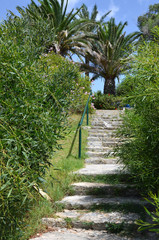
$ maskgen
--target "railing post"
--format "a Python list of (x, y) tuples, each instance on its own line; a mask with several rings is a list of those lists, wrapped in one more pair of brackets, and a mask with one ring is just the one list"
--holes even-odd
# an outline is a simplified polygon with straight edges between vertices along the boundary
[(79, 153), (78, 157), (81, 158), (81, 150), (82, 136), (82, 132), (81, 127), (80, 125), (79, 132)]
[(89, 123), (89, 106), (87, 104), (87, 127)]
[(79, 150), (78, 157), (81, 158), (81, 153), (82, 137), (82, 131), (81, 127), (84, 119), (84, 117), (86, 113), (87, 110), (87, 126), (89, 123), (89, 106), (88, 106), (90, 98), (92, 94), (92, 91), (91, 91), (88, 98), (87, 102), (84, 109), (83, 116), (82, 114), (81, 119), (76, 130), (71, 146), (68, 154), (67, 157), (68, 158), (71, 154), (76, 138), (76, 137), (78, 133), (78, 129), (79, 131)]

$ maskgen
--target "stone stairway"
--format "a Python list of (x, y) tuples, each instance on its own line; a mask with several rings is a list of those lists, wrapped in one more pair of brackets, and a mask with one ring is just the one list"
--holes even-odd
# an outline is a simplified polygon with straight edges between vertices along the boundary
[(93, 239), (110, 240), (130, 240), (155, 239), (155, 237), (149, 234), (145, 235), (137, 232), (137, 228), (135, 224), (135, 220), (140, 218), (140, 215), (143, 214), (143, 205), (147, 203), (144, 202), (135, 188), (128, 179), (130, 174), (125, 170), (123, 165), (118, 163), (118, 159), (114, 155), (114, 148), (117, 144), (121, 144), (119, 139), (115, 137), (115, 130), (122, 125), (119, 111), (110, 111), (98, 110), (94, 116), (92, 122), (92, 126), (89, 132), (87, 152), (88, 157), (85, 161), (85, 167), (75, 172), (75, 173), (80, 181), (71, 185), (74, 195), (64, 197), (59, 203), (64, 205), (64, 211), (57, 213), (55, 218), (42, 218), (43, 223), (55, 229), (55, 231), (45, 234), (36, 240), (48, 239), (61, 240), (65, 239), (70, 240), (89, 240)]

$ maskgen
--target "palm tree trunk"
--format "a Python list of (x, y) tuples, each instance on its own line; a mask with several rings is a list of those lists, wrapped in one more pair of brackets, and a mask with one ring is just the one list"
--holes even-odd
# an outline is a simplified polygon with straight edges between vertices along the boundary
[[(89, 65), (89, 60), (87, 56), (85, 56), (85, 64)], [(85, 72), (85, 75), (89, 77), (89, 72)]]
[(115, 79), (105, 79), (104, 88), (104, 94), (110, 94), (115, 95)]

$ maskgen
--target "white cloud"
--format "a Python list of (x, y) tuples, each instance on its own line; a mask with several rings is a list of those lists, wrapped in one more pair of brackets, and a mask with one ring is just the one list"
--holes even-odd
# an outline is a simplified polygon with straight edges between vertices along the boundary
[(116, 5), (115, 4), (113, 0), (111, 0), (111, 2), (109, 6), (109, 10), (111, 10), (110, 14), (107, 16), (111, 17), (114, 17), (119, 10), (119, 7)]

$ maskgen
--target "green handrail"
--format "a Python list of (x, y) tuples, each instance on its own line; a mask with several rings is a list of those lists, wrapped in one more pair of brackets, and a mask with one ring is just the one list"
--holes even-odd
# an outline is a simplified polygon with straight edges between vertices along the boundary
[(71, 155), (72, 151), (77, 135), (77, 134), (79, 130), (79, 148), (78, 157), (81, 158), (81, 152), (82, 136), (82, 129), (81, 127), (83, 123), (84, 117), (86, 113), (87, 110), (87, 126), (89, 123), (89, 102), (90, 98), (92, 95), (92, 90), (90, 93), (86, 104), (82, 115), (81, 120), (80, 120), (75, 133), (70, 149), (67, 157), (69, 157)]

